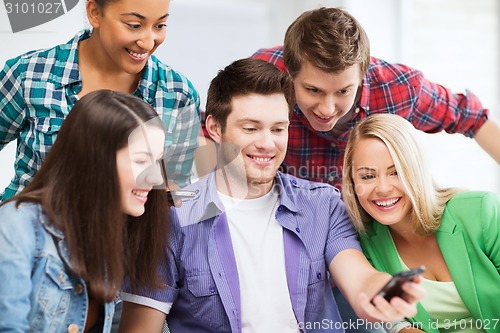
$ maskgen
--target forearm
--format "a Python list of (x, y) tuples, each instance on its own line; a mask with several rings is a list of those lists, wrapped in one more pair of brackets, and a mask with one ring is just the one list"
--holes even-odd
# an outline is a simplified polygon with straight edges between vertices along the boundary
[(119, 327), (119, 333), (161, 333), (165, 322), (166, 316), (163, 312), (143, 305), (128, 302), (124, 302), (122, 315)]
[(500, 134), (500, 124), (496, 121), (490, 118), (483, 125), (477, 132), (474, 138), (476, 141), (483, 149), (486, 152), (500, 165), (500, 140), (499, 142)]
[[(376, 318), (370, 317), (363, 309), (362, 305), (359, 303), (358, 294), (363, 293), (370, 297), (376, 294), (387, 282), (391, 278), (390, 274), (379, 272), (374, 269), (366, 260), (364, 256), (361, 252), (354, 250), (345, 250), (338, 254), (331, 263), (330, 270), (337, 285), (358, 316), (362, 319), (370, 321), (380, 321)], [(345, 269), (341, 270), (335, 269), (344, 265)]]

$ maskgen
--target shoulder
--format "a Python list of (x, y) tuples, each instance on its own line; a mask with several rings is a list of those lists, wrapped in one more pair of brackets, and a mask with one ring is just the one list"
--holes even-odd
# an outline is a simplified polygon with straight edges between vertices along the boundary
[(24, 243), (29, 242), (32, 237), (34, 237), (35, 230), (42, 226), (41, 222), (42, 218), (41, 208), (40, 205), (33, 203), (22, 203), (17, 206), (15, 200), (4, 204), (0, 208), (0, 234), (3, 237), (7, 237), (12, 241)]
[(286, 71), (286, 68), (284, 64), (283, 55), (283, 46), (276, 46), (274, 47), (268, 48), (264, 48), (260, 49), (251, 56), (253, 58), (264, 60), (274, 65), (279, 69), (282, 71)]
[[(494, 192), (482, 191), (466, 191), (458, 193), (449, 200), (443, 214), (443, 222), (452, 221), (466, 229), (485, 228), (491, 227), (500, 228), (500, 195)], [(478, 221), (475, 223), (471, 223), (471, 221)]]
[(42, 49), (32, 50), (6, 61), (6, 68), (18, 69), (21, 72), (28, 77), (37, 75), (37, 73), (41, 75), (46, 74), (46, 72), (50, 72), (52, 67), (58, 64), (66, 62), (70, 56), (70, 53), (75, 51), (80, 40), (88, 36), (89, 32), (85, 30), (79, 32), (76, 36), (66, 43), (57, 45), (50, 48)]
[(262, 48), (256, 51), (251, 57), (254, 58), (262, 59), (267, 61), (270, 59), (268, 58), (277, 57), (282, 57), (283, 55), (283, 46), (274, 46), (276, 47), (266, 48)]
[(500, 194), (492, 192), (486, 191), (464, 191), (458, 193), (451, 198), (448, 202), (446, 206), (446, 210), (459, 211), (485, 210), (490, 212), (494, 211), (498, 212), (500, 205)]
[(336, 201), (340, 201), (340, 191), (335, 187), (329, 184), (325, 183), (316, 182), (299, 178), (289, 174), (278, 172), (277, 176), (280, 182), (279, 186), (283, 189), (282, 193), (286, 194), (286, 196), (300, 198), (300, 200), (310, 201), (312, 202), (320, 200)]
[(4, 218), (8, 218), (9, 220), (16, 219), (23, 219), (21, 220), (31, 219), (29, 220), (37, 219), (40, 214), (41, 209), (39, 204), (33, 203), (22, 203), (18, 204), (16, 201), (10, 201), (0, 206), (0, 221), (4, 221), (3, 217)]
[(395, 84), (408, 84), (408, 81), (419, 79), (424, 75), (418, 70), (403, 64), (390, 63), (379, 58), (371, 57), (370, 64), (368, 69), (367, 74), (371, 82), (392, 82)]
[(196, 97), (197, 99), (198, 94), (194, 86), (190, 80), (186, 76), (179, 72), (175, 70), (168, 65), (159, 60), (156, 56), (152, 55), (150, 64), (152, 72), (152, 79), (156, 81), (161, 83), (159, 86), (166, 90), (184, 94), (188, 96)]

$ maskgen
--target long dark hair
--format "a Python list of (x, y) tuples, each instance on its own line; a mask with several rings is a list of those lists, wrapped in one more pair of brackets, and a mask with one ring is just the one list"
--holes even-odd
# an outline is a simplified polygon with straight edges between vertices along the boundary
[(52, 224), (63, 231), (68, 246), (73, 272), (85, 280), (89, 286), (91, 296), (100, 301), (110, 301), (116, 297), (125, 275), (129, 277), (134, 290), (149, 287), (162, 287), (157, 274), (157, 266), (164, 257), (169, 227), (169, 207), (165, 190), (153, 190), (149, 193), (144, 215), (137, 217), (132, 217), (122, 213), (120, 189), (117, 171), (116, 152), (127, 145), (129, 133), (146, 122), (163, 129), (162, 122), (152, 107), (133, 95), (107, 90), (99, 90), (87, 94), (77, 102), (63, 123), (54, 145), (33, 180), (19, 196), (12, 198), (18, 202), (39, 202)]

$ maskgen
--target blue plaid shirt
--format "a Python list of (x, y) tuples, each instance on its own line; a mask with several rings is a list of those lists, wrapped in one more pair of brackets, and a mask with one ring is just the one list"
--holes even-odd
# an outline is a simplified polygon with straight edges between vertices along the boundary
[[(70, 42), (45, 50), (33, 51), (7, 61), (0, 75), (0, 151), (9, 141), (17, 140), (17, 154), (15, 162), (15, 174), (2, 196), (2, 201), (21, 191), (31, 180), (45, 158), (55, 140), (62, 123), (77, 100), (82, 87), (82, 80), (78, 63), (78, 43), (91, 35), (89, 30), (81, 30)], [(189, 182), (194, 153), (196, 147), (199, 128), (199, 96), (189, 80), (158, 60), (155, 56), (150, 56), (134, 95), (149, 103), (156, 109), (163, 121), (167, 132), (165, 147), (167, 166), (168, 178), (182, 187)]]
[[(196, 192), (195, 198), (183, 200), (181, 207), (172, 210), (172, 229), (168, 256), (159, 270), (168, 285), (166, 289), (154, 290), (135, 295), (130, 294), (130, 289), (127, 285), (121, 295), (123, 300), (153, 307), (168, 314), (167, 321), (172, 332), (198, 333), (205, 332), (224, 333), (241, 332), (241, 310), (238, 273), (225, 211), (217, 193), (214, 172), (185, 188)], [(300, 179), (288, 174), (278, 173), (275, 179), (275, 186), (279, 191), (280, 201), (275, 215), (283, 230), (286, 273), (291, 303), (298, 325), (304, 333), (317, 332), (344, 332), (345, 324), (341, 319), (331, 290), (327, 272), (331, 261), (340, 252), (347, 249), (361, 250), (356, 233), (338, 191), (332, 186)]]

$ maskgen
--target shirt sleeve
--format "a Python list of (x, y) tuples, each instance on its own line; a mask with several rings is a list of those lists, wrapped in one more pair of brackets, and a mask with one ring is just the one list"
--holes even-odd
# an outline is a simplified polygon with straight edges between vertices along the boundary
[[(191, 173), (195, 151), (198, 146), (198, 136), (200, 128), (200, 100), (198, 94), (189, 82), (188, 94), (184, 94), (183, 100), (177, 102), (176, 111), (171, 113), (176, 115), (163, 118), (169, 120), (169, 124), (165, 124), (167, 131), (167, 137), (165, 149), (165, 153), (167, 173), (169, 183), (174, 183), (180, 187), (183, 187), (190, 183)], [(171, 112), (171, 110), (166, 110), (163, 112)]]
[(330, 219), (330, 228), (327, 241), (325, 255), (326, 262), (330, 263), (337, 254), (346, 249), (355, 249), (362, 252), (360, 244), (358, 240), (358, 235), (348, 214), (344, 203), (340, 199), (339, 193), (331, 194)]
[(369, 109), (366, 113), (395, 113), (409, 120), (417, 129), (430, 133), (436, 133), (444, 130), (448, 133), (460, 133), (472, 138), (477, 131), (487, 120), (489, 111), (483, 108), (478, 98), (471, 92), (466, 90), (464, 94), (456, 93), (441, 85), (427, 80), (422, 72), (407, 66), (398, 64), (391, 64), (379, 59), (373, 58), (363, 85), (369, 86), (369, 91), (364, 87), (362, 100), (369, 96)]
[(500, 275), (500, 195), (496, 193), (490, 192), (484, 195), (480, 212), (481, 216), (480, 221), (484, 224), (482, 229), (484, 233), (486, 251), (489, 253), (489, 257), (499, 273)]
[(418, 76), (419, 84), (414, 86), (419, 88), (415, 106), (415, 119), (412, 121), (416, 128), (422, 128), (427, 131), (434, 132), (434, 128), (427, 129), (428, 124), (437, 124), (436, 129), (445, 131), (448, 133), (460, 133), (472, 138), (479, 129), (487, 120), (489, 111), (483, 108), (481, 103), (477, 97), (469, 90), (465, 90), (465, 93), (454, 93), (449, 89), (438, 84), (430, 82), (421, 75)]
[(35, 244), (35, 231), (33, 227), (33, 221), (28, 214), (21, 213), (21, 211), (15, 208), (15, 203), (10, 203), (0, 207), (0, 319), (0, 331), (6, 330), (10, 332), (27, 332), (30, 327), (28, 318), (31, 308), (31, 302), (32, 282), (31, 278), (32, 264), (34, 262)]
[(159, 276), (165, 287), (158, 289), (143, 289), (139, 291), (132, 290), (130, 282), (127, 277), (124, 281), (120, 295), (123, 300), (129, 302), (148, 306), (156, 309), (164, 313), (168, 314), (179, 293), (179, 289), (176, 282), (180, 279), (177, 267), (177, 263), (178, 253), (181, 245), (180, 228), (177, 217), (175, 213), (171, 213), (171, 230), (169, 238), (169, 246), (166, 250), (165, 260), (163, 260), (157, 269)]
[(4, 67), (0, 73), (0, 151), (9, 142), (17, 139), (26, 121), (25, 102), (23, 88), (23, 79), (22, 58), (18, 57), (7, 61)]

